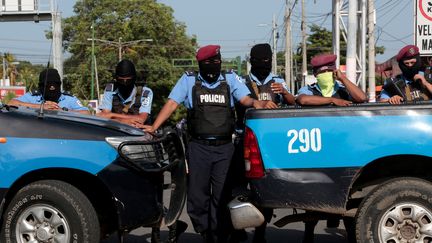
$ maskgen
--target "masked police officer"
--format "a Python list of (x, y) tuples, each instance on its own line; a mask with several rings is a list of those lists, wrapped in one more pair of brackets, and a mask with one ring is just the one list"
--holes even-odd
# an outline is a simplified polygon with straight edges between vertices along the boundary
[(317, 82), (313, 84), (302, 87), (298, 92), (297, 101), (300, 105), (308, 106), (325, 105), (347, 106), (354, 102), (355, 103), (362, 103), (367, 101), (367, 97), (365, 93), (353, 83), (338, 69), (336, 69), (335, 61), (338, 56), (331, 54), (321, 54), (311, 58), (311, 63)]
[(432, 96), (432, 85), (428, 82), (420, 71), (421, 69), (421, 65), (418, 46), (408, 45), (401, 49), (396, 57), (396, 59), (402, 72), (402, 74), (391, 79), (387, 79), (383, 87), (383, 90), (380, 95), (380, 102), (387, 102), (391, 104), (399, 104), (403, 101), (417, 101), (430, 100)]
[[(209, 45), (199, 49), (196, 55), (199, 66), (199, 74), (187, 73), (182, 76), (169, 95), (169, 99), (160, 112), (152, 126), (146, 126), (144, 131), (153, 132), (163, 124), (182, 102), (188, 110), (188, 129), (192, 139), (188, 142), (187, 152), (189, 169), (188, 192), (187, 210), (196, 231), (200, 233), (206, 242), (225, 242), (226, 238), (222, 231), (220, 216), (226, 212), (227, 206), (221, 204), (221, 199), (228, 169), (230, 164), (234, 149), (232, 142), (232, 136), (234, 125), (234, 101), (238, 101), (244, 106), (260, 108), (265, 106), (266, 102), (258, 101), (248, 96), (249, 92), (247, 88), (236, 74), (232, 73), (221, 75), (221, 64), (220, 45)], [(213, 238), (217, 235), (217, 239)]]
[(99, 108), (101, 111), (98, 115), (103, 117), (112, 119), (136, 127), (141, 128), (148, 119), (150, 114), (153, 96), (153, 93), (151, 89), (147, 87), (135, 86), (136, 82), (137, 76), (134, 64), (130, 61), (125, 59), (119, 62), (116, 67), (115, 76), (115, 82), (107, 85), (104, 92), (103, 99)]
[(250, 74), (245, 77), (246, 83), (251, 93), (251, 96), (259, 100), (268, 100), (275, 105), (286, 104), (294, 104), (295, 100), (294, 96), (289, 91), (284, 80), (281, 77), (271, 73), (272, 65), (272, 53), (270, 45), (266, 43), (254, 45), (250, 52), (250, 56), (251, 70)]
[(72, 111), (81, 113), (85, 114), (89, 114), (88, 108), (82, 105), (78, 98), (66, 92), (61, 92), (61, 79), (59, 74), (56, 69), (49, 68), (44, 70), (40, 73), (39, 78), (38, 89), (27, 93), (20, 97), (13, 99), (7, 104), (13, 106), (24, 106), (32, 108), (40, 108), (41, 103), (43, 102), (43, 108), (49, 110), (59, 110)]
[[(283, 104), (295, 105), (295, 97), (289, 92), (284, 79), (276, 75), (271, 73), (272, 65), (272, 51), (270, 45), (266, 43), (262, 43), (252, 47), (250, 54), (251, 72), (243, 78), (250, 92), (250, 96), (255, 99), (269, 101), (268, 108), (276, 108)], [(246, 186), (247, 182), (244, 177), (244, 173), (243, 140), (245, 107), (236, 104), (236, 130), (235, 151), (228, 180), (232, 184), (234, 196), (241, 193)], [(273, 213), (273, 209), (260, 209), (265, 216), (266, 222), (255, 230), (253, 241), (255, 243), (260, 243), (265, 242), (265, 235), (266, 225), (270, 220)], [(235, 231), (232, 236), (231, 242), (238, 242), (246, 238), (244, 231)]]

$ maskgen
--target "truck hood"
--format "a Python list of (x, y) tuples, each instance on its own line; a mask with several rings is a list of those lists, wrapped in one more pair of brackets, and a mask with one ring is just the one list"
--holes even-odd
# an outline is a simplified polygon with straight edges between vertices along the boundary
[(86, 115), (75, 112), (65, 111), (58, 111), (44, 110), (43, 115), (40, 115), (38, 110), (25, 107), (9, 107), (7, 112), (18, 113), (27, 116), (34, 116), (35, 118), (39, 117), (41, 119), (53, 119), (69, 121), (88, 124), (122, 132), (129, 135), (136, 136), (141, 136), (146, 133), (140, 129), (104, 118), (92, 115)]

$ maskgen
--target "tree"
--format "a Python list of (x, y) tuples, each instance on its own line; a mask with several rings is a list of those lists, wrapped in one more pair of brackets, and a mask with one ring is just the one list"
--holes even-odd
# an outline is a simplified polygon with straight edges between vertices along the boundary
[(27, 91), (30, 91), (38, 89), (39, 75), (39, 74), (45, 67), (42, 65), (32, 65), (30, 62), (26, 61), (19, 61), (19, 64), (17, 68), (18, 72), (17, 79), (17, 84), (21, 85), (25, 85)]
[[(196, 47), (196, 38), (187, 37), (184, 24), (175, 21), (172, 8), (152, 0), (130, 0), (126, 1), (110, 0), (83, 0), (76, 3), (74, 7), (74, 16), (64, 19), (64, 47), (71, 53), (71, 57), (65, 62), (65, 72), (67, 77), (64, 83), (65, 88), (70, 90), (76, 95), (84, 99), (90, 99), (91, 61), (91, 42), (87, 40), (92, 37), (91, 24), (94, 23), (95, 39), (118, 41), (121, 36), (123, 42), (152, 38), (153, 42), (141, 42), (123, 49), (124, 53), (123, 57), (131, 60), (135, 63), (137, 70), (141, 75), (140, 80), (145, 80), (154, 93), (153, 113), (157, 112), (161, 107), (173, 86), (181, 74), (181, 70), (174, 68), (171, 63), (172, 58), (193, 58)], [(114, 68), (118, 61), (118, 47), (95, 42), (95, 55), (97, 59), (98, 77), (101, 82), (100, 86), (101, 92), (107, 83), (112, 81)]]
[[(311, 58), (321, 53), (331, 53), (332, 51), (333, 39), (332, 32), (323, 27), (319, 26), (315, 24), (313, 24), (309, 26), (310, 28), (310, 33), (307, 39), (307, 62), (309, 66)], [(340, 43), (340, 63), (343, 64), (346, 62), (346, 51), (347, 47), (346, 42), (342, 37)], [(293, 57), (300, 66), (302, 61), (302, 56), (301, 43), (299, 43), (297, 48), (296, 53)], [(382, 46), (375, 46), (376, 54), (383, 54), (386, 49)]]

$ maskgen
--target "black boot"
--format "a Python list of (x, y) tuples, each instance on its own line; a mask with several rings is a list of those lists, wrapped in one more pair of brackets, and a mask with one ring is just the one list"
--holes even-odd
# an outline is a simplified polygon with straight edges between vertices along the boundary
[(205, 231), (200, 233), (203, 238), (203, 243), (216, 243), (213, 235), (211, 231)]
[(187, 223), (184, 222), (180, 220), (177, 220), (176, 223), (168, 227), (169, 229), (168, 239), (167, 239), (166, 243), (176, 243), (180, 235), (186, 230), (188, 226)]
[(305, 224), (305, 229), (304, 234), (303, 243), (313, 243), (314, 241), (314, 231), (315, 227), (318, 222), (318, 220), (315, 220), (311, 221), (306, 221)]
[(255, 228), (255, 230), (253, 238), (252, 243), (266, 243), (265, 235), (266, 227), (267, 223), (265, 221), (263, 224)]
[(158, 227), (152, 227), (151, 238), (151, 243), (161, 243), (160, 232), (160, 228)]
[(246, 241), (248, 237), (246, 231), (242, 229), (243, 230), (234, 230), (232, 233), (230, 238), (229, 239), (229, 243), (238, 243), (244, 241)]

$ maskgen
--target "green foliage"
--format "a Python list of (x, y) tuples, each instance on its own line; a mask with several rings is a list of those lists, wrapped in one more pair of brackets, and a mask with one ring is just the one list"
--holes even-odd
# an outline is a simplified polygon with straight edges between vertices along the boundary
[(26, 90), (29, 91), (38, 89), (39, 74), (45, 67), (42, 65), (34, 65), (27, 61), (19, 61), (17, 82), (21, 84), (26, 86)]
[[(196, 47), (196, 38), (187, 36), (185, 25), (174, 20), (172, 8), (152, 0), (130, 0), (126, 1), (110, 0), (83, 0), (77, 2), (74, 7), (75, 15), (65, 19), (63, 24), (64, 30), (64, 46), (72, 55), (65, 63), (65, 73), (67, 77), (64, 83), (65, 89), (71, 91), (80, 98), (90, 99), (91, 81), (91, 43), (92, 33), (91, 26), (94, 22), (95, 39), (108, 40), (118, 42), (120, 37), (122, 43), (144, 39), (152, 39), (152, 42), (141, 42), (123, 47), (123, 57), (131, 60), (135, 63), (137, 70), (141, 75), (140, 81), (146, 81), (148, 86), (154, 91), (153, 113), (156, 114), (164, 103), (172, 87), (181, 75), (182, 70), (171, 66), (172, 58), (193, 58)], [(101, 95), (106, 84), (112, 81), (113, 72), (118, 61), (118, 46), (95, 41), (95, 51)]]

